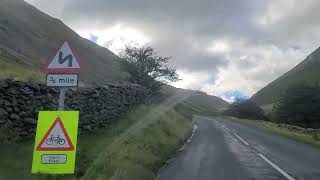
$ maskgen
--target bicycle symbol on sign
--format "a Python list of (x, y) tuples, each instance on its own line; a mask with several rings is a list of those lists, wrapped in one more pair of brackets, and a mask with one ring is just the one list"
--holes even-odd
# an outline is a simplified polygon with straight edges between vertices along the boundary
[(65, 143), (65, 139), (59, 137), (61, 136), (57, 135), (55, 138), (52, 134), (50, 137), (50, 138), (47, 139), (46, 142), (47, 145), (52, 145), (54, 143), (57, 145), (64, 145)]

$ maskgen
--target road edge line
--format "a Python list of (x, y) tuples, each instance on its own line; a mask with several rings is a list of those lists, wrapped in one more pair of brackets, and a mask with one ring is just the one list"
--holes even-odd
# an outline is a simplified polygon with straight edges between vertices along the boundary
[(174, 157), (171, 158), (164, 162), (164, 163), (160, 169), (159, 169), (155, 178), (155, 180), (157, 180), (161, 175), (161, 173), (165, 167), (166, 168), (169, 165), (175, 160), (177, 155), (183, 151), (184, 151), (187, 144), (190, 143), (195, 133), (198, 128), (198, 125), (195, 123), (193, 123), (193, 128), (191, 136), (189, 136), (188, 140), (184, 143), (180, 149), (175, 153)]

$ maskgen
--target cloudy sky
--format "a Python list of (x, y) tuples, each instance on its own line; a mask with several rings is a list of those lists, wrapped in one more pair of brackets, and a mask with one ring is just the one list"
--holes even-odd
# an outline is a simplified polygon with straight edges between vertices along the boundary
[(318, 19), (320, 4), (319, 0), (291, 0), (175, 0), (89, 0), (54, 0), (25, 0), (47, 14), (60, 19), (79, 34), (102, 46), (108, 48), (117, 54), (127, 45), (138, 46), (149, 45), (155, 48), (160, 55), (172, 57), (171, 63), (177, 70), (183, 80), (173, 84), (178, 87), (205, 91), (209, 94), (216, 95), (231, 101), (237, 96), (250, 96), (300, 62), (320, 45), (320, 24)]

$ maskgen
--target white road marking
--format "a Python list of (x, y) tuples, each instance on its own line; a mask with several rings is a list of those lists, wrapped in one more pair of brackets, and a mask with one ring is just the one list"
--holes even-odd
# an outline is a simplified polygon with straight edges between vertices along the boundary
[(192, 141), (190, 140), (192, 139), (194, 135), (196, 130), (197, 130), (198, 126), (195, 124), (194, 123), (192, 134), (188, 140), (188, 141)]
[(239, 136), (237, 134), (233, 133), (236, 137), (242, 141), (245, 145), (249, 146), (249, 143), (248, 143)]
[[(259, 156), (275, 169), (279, 172), (286, 178), (289, 180), (295, 180), (295, 179), (280, 168), (276, 165), (273, 163), (262, 154), (258, 153)], [(249, 143), (248, 143), (234, 132), (229, 129), (225, 126), (217, 122), (216, 122), (218, 125), (227, 131), (228, 131), (234, 135), (244, 143), (245, 145), (249, 146)]]
[(221, 123), (216, 122), (218, 125), (227, 131), (228, 131), (234, 135), (239, 139), (246, 145), (249, 146), (249, 143), (248, 143), (243, 139), (239, 136), (224, 125), (220, 124)]
[(274, 168), (289, 180), (296, 180), (288, 174), (276, 165), (269, 160), (263, 155), (261, 154), (257, 154), (270, 165)]

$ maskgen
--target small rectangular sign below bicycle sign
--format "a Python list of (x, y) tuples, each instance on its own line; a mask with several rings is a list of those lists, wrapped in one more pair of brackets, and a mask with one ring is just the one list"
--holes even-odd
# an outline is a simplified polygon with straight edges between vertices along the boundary
[(45, 154), (43, 155), (42, 155), (41, 159), (41, 163), (44, 164), (65, 164), (67, 161), (67, 155), (65, 154)]
[(76, 152), (77, 138), (78, 123), (79, 111), (40, 111), (39, 113), (34, 150), (32, 166), (32, 173), (53, 174), (73, 174), (74, 172)]

